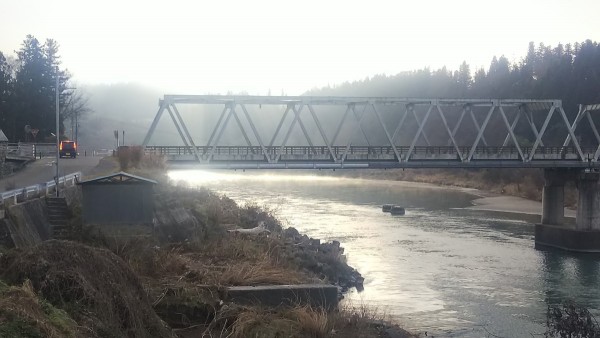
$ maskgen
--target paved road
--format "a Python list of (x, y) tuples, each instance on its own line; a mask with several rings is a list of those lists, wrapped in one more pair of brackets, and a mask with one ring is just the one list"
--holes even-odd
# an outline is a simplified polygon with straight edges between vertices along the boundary
[[(55, 175), (55, 168), (54, 164), (56, 159), (52, 157), (45, 157), (29, 163), (25, 168), (7, 177), (0, 179), (0, 192), (37, 184), (53, 180)], [(92, 173), (102, 157), (95, 157), (91, 156), (85, 157), (80, 156), (75, 159), (65, 158), (59, 160), (59, 174), (62, 176), (75, 172), (80, 171), (85, 175)]]

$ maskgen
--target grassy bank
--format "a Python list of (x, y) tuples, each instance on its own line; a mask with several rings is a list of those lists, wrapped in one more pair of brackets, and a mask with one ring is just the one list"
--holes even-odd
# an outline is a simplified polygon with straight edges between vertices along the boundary
[[(227, 286), (308, 283), (332, 283), (342, 290), (362, 286), (362, 276), (347, 264), (339, 243), (324, 243), (301, 234), (293, 228), (284, 229), (278, 219), (269, 211), (252, 204), (240, 206), (230, 199), (207, 190), (172, 186), (165, 177), (163, 163), (155, 158), (140, 158), (128, 172), (156, 179), (160, 182), (156, 188), (156, 223), (154, 229), (138, 227), (126, 236), (117, 235), (106, 229), (82, 225), (80, 204), (73, 203), (72, 229), (68, 241), (51, 240), (30, 248), (1, 250), (0, 261), (0, 336), (21, 337), (343, 337), (407, 337), (411, 335), (399, 328), (385, 322), (386, 317), (365, 305), (344, 308), (331, 312), (304, 304), (289, 307), (269, 308), (228, 303), (225, 293)], [(227, 230), (255, 228), (261, 222), (271, 233), (259, 235), (235, 235)], [(102, 175), (110, 165), (114, 159), (108, 159), (103, 162)]]
[[(424, 169), (409, 169), (403, 170), (397, 169), (395, 170), (358, 170), (336, 171), (336, 175), (359, 178), (420, 182), (444, 186), (452, 186), (477, 189), (494, 193), (520, 197), (532, 200), (541, 201), (544, 182), (543, 169)], [(574, 182), (568, 182), (565, 186), (565, 206), (570, 207), (575, 207), (577, 203), (577, 191)]]

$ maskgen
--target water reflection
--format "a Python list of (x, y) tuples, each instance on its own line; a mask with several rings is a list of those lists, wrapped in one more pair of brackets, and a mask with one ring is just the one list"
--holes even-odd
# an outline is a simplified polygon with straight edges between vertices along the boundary
[(566, 253), (562, 251), (548, 248), (540, 251), (543, 263), (546, 283), (545, 286), (546, 304), (551, 305), (559, 305), (567, 301), (571, 301), (575, 300), (578, 304), (586, 307), (590, 309), (592, 313), (599, 314), (600, 304), (600, 255), (594, 254), (586, 254)]
[[(183, 179), (194, 185), (202, 185), (228, 195), (239, 203), (252, 202), (271, 207), (288, 224), (312, 236), (327, 240), (339, 240), (346, 249), (349, 263), (365, 276), (364, 293), (351, 292), (347, 298), (353, 302), (367, 301), (394, 316), (408, 328), (418, 331), (428, 331), (443, 336), (488, 336), (487, 332), (503, 337), (520, 337), (543, 332), (547, 305), (559, 304), (566, 299), (574, 300), (598, 313), (600, 306), (600, 258), (596, 255), (573, 255), (551, 250), (534, 250), (534, 224), (540, 216), (512, 214), (465, 209), (475, 197), (457, 190), (439, 189), (397, 182), (352, 180), (317, 176), (219, 172), (175, 171), (169, 174), (174, 180)], [(396, 217), (381, 212), (380, 206), (387, 203), (398, 204), (407, 208), (406, 216)]]

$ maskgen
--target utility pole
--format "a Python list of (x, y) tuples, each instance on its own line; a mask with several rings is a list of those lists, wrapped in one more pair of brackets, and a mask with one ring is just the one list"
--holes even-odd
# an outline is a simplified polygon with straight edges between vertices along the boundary
[(59, 163), (60, 153), (59, 146), (60, 148), (59, 131), (59, 108), (60, 110), (59, 101), (59, 69), (56, 65), (56, 90), (55, 88), (56, 96), (56, 170), (55, 185), (56, 197), (59, 197)]

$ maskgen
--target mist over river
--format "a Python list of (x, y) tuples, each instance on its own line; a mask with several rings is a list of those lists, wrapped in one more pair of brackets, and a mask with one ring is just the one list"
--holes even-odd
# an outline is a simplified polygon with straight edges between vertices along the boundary
[[(313, 175), (309, 172), (207, 171), (181, 169), (170, 171), (169, 176), (175, 181), (183, 181), (192, 186), (203, 186), (228, 196), (240, 204), (253, 203), (268, 207), (287, 225), (295, 227), (306, 235), (328, 241), (339, 240), (345, 249), (349, 264), (358, 270), (365, 279), (363, 292), (350, 291), (345, 300), (357, 305), (362, 301), (389, 315), (409, 330), (442, 336), (471, 337), (501, 336), (506, 337), (530, 337), (544, 332), (547, 306), (569, 299), (587, 307), (597, 316), (600, 312), (600, 255), (576, 255), (554, 250), (544, 251), (534, 249), (534, 224), (540, 216), (465, 209), (473, 204), (474, 196), (463, 191), (413, 183), (339, 178)], [(406, 207), (406, 216), (392, 216), (381, 211), (381, 204), (396, 204)]]

